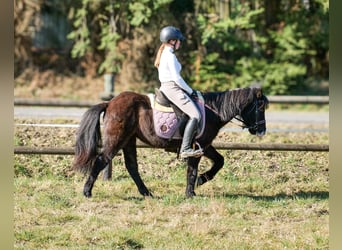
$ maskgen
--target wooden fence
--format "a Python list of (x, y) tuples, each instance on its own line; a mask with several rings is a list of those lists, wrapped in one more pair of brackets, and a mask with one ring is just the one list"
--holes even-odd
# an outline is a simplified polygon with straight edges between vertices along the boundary
[[(18, 98), (14, 98), (14, 105), (19, 106), (45, 106), (76, 107), (89, 107), (97, 103), (102, 102), (100, 101), (96, 102), (92, 101), (80, 101), (68, 100), (52, 99), (46, 100), (40, 99)], [(268, 96), (270, 103), (283, 104), (329, 104), (329, 96)]]
[[(268, 143), (263, 143), (259, 144), (253, 143), (234, 143), (214, 142), (213, 145), (216, 149), (229, 150), (245, 150), (268, 151), (304, 151), (325, 152), (329, 152), (329, 145), (325, 144), (290, 144)], [(63, 155), (74, 155), (74, 148), (41, 148), (25, 147), (21, 146), (14, 148), (14, 154), (40, 154)], [(137, 147), (142, 148), (150, 148), (150, 146), (139, 141), (137, 141)]]

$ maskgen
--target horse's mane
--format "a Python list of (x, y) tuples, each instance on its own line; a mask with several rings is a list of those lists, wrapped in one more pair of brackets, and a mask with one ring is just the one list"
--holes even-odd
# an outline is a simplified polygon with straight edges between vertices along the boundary
[(245, 88), (237, 89), (220, 92), (208, 92), (203, 94), (203, 96), (207, 105), (218, 113), (223, 121), (228, 121), (232, 119), (235, 115), (240, 114), (243, 109), (253, 100), (254, 94), (254, 88), (247, 87)]

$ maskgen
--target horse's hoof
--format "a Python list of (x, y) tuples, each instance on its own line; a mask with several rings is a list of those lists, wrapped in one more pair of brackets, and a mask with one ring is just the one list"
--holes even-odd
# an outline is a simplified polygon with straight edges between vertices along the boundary
[(139, 192), (142, 196), (147, 197), (153, 197), (152, 193), (145, 187), (143, 188), (138, 189)]
[(153, 198), (153, 194), (150, 192), (148, 191), (141, 194), (145, 197), (148, 197)]
[(85, 197), (90, 198), (92, 195), (90, 191), (84, 191), (83, 193)]
[(196, 186), (198, 186), (202, 185), (208, 181), (208, 178), (204, 175), (203, 174), (201, 175), (197, 178), (197, 182)]
[(201, 176), (200, 175), (197, 179), (196, 187), (197, 186), (199, 186), (204, 184), (205, 183), (205, 179)]
[(188, 198), (192, 198), (196, 196), (196, 194), (193, 190), (192, 192), (186, 192), (186, 197)]

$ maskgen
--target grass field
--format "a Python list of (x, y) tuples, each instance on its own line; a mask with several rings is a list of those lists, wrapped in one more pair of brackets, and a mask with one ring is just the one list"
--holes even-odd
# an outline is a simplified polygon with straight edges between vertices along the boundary
[[(185, 163), (177, 159), (175, 154), (165, 152), (160, 149), (138, 149), (138, 157), (141, 175), (155, 197), (145, 199), (140, 195), (125, 169), (122, 155), (115, 157), (113, 161), (113, 177), (111, 181), (103, 181), (100, 177), (93, 188), (93, 197), (89, 199), (83, 197), (82, 190), (85, 179), (82, 175), (71, 171), (72, 156), (32, 155), (15, 155), (14, 174), (15, 172), (14, 215), (15, 249), (212, 249), (328, 249), (329, 241), (329, 172), (327, 152), (228, 151), (220, 150), (225, 157), (225, 165), (213, 180), (198, 188), (194, 199), (185, 199)], [(69, 147), (73, 145), (75, 130), (62, 129), (23, 127), (15, 127), (14, 144), (18, 146), (55, 147)], [(328, 143), (328, 133), (318, 132), (316, 133), (281, 133), (267, 134), (260, 143)], [(257, 138), (251, 136), (246, 132), (237, 133), (220, 134), (217, 139), (229, 142), (260, 142)], [(200, 173), (211, 166), (209, 160), (203, 159), (200, 164)], [(19, 124), (28, 121), (14, 121)], [(53, 121), (63, 123), (72, 121)]]

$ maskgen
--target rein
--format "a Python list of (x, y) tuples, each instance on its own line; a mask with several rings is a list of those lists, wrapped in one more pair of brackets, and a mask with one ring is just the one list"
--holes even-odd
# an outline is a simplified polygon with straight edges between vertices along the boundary
[(205, 103), (204, 102), (204, 106), (208, 109), (212, 111), (214, 113), (221, 119), (222, 119), (221, 115), (218, 113), (220, 112), (218, 112), (209, 106)]
[(220, 119), (222, 119), (221, 115), (218, 113), (220, 112), (218, 112), (205, 103), (205, 101), (203, 101), (199, 98), (197, 97), (194, 98), (198, 100), (197, 101), (203, 104), (205, 108), (209, 109), (211, 111), (217, 115)]
[[(256, 119), (254, 124), (249, 126), (247, 126), (245, 121), (237, 116), (233, 117), (235, 119), (242, 123), (244, 125), (235, 124), (238, 126), (242, 128), (243, 129), (253, 129), (257, 130), (258, 126), (265, 123), (266, 122), (265, 119), (260, 121), (258, 121), (259, 112), (258, 101), (257, 99), (256, 99), (251, 109), (248, 113), (252, 112), (252, 111), (255, 107), (255, 113)], [(205, 109), (206, 108), (210, 110), (217, 115), (221, 120), (221, 115), (215, 110), (209, 106), (204, 102)], [(195, 98), (200, 102), (202, 102), (203, 101), (199, 98)], [(234, 125), (235, 123), (231, 121)]]

